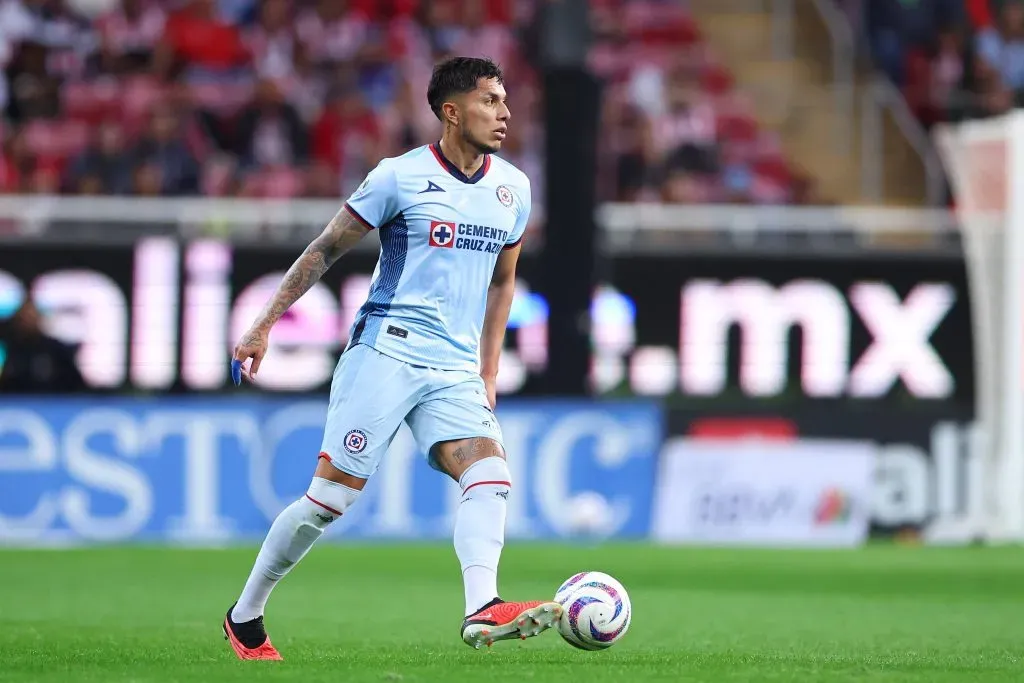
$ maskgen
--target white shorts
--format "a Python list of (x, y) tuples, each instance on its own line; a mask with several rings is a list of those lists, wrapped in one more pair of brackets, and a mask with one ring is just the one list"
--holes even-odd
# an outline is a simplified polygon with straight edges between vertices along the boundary
[(435, 469), (440, 469), (430, 456), (433, 446), (440, 442), (476, 437), (485, 437), (496, 441), (504, 448), (500, 427), (488, 403), (482, 378), (475, 372), (460, 370), (443, 370), (412, 365), (388, 356), (365, 344), (356, 344), (342, 354), (333, 376), (330, 399), (321, 452), (341, 471), (360, 478), (368, 478), (375, 472), (403, 421), (408, 424), (417, 443)]

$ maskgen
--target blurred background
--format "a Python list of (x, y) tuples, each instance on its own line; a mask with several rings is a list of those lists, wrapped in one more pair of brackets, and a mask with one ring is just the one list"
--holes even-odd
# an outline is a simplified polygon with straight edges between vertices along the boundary
[[(510, 505), (509, 534), (515, 538), (654, 538), (663, 542), (859, 545), (871, 536), (971, 538), (957, 531), (986, 501), (969, 438), (976, 415), (974, 314), (954, 198), (932, 132), (935, 126), (1009, 113), (1024, 89), (1024, 4), (1008, 0), (0, 0), (0, 543), (22, 545), (148, 540), (193, 542), (258, 540), (281, 508), (305, 490), (318, 451), (330, 377), (377, 260), (375, 235), (339, 262), (275, 329), (259, 389), (230, 386), (228, 353), (296, 256), (378, 161), (440, 137), (424, 95), (433, 64), (451, 55), (491, 56), (505, 69), (512, 122), (502, 155), (531, 176), (534, 201), (499, 377), (499, 412), (520, 493)], [(330, 532), (340, 537), (447, 538), (457, 494), (426, 467), (404, 430), (360, 505)]]

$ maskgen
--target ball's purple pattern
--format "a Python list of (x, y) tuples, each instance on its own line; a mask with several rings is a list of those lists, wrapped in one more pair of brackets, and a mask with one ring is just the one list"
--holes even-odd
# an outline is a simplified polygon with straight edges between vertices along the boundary
[(627, 627), (629, 623), (629, 614), (627, 611), (627, 615), (622, 624), (619, 628), (612, 632), (602, 632), (596, 629), (592, 622), (590, 628), (591, 634), (594, 639), (600, 642), (610, 642), (615, 640)]
[(605, 592), (615, 600), (615, 610), (611, 620), (615, 619), (620, 615), (623, 605), (621, 597), (615, 588), (607, 584), (596, 582), (588, 582), (580, 586), (580, 588), (586, 588), (590, 587), (597, 588)]
[(599, 603), (600, 599), (590, 596), (586, 596), (576, 599), (568, 609), (570, 627), (578, 639), (582, 642), (586, 642), (578, 627), (578, 619), (581, 609), (588, 604)]
[(561, 593), (565, 590), (579, 581), (586, 575), (586, 572), (580, 572), (566, 580), (558, 590), (555, 595), (557, 595)]

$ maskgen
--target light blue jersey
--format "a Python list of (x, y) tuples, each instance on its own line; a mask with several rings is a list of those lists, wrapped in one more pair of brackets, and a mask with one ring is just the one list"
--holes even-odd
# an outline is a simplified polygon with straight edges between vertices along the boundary
[(531, 207), (529, 179), (506, 161), (488, 155), (479, 171), (469, 179), (444, 158), (436, 145), (427, 145), (397, 158), (383, 160), (345, 204), (348, 210), (370, 228), (380, 230), (381, 252), (367, 299), (353, 324), (350, 341), (335, 370), (321, 454), (340, 470), (363, 479), (373, 475), (402, 424), (406, 423), (425, 455), (438, 443), (474, 437), (489, 438), (503, 447), (502, 431), (489, 405), (483, 380), (478, 373), (480, 342), (489, 284), (499, 253), (521, 241)]
[(488, 289), (499, 252), (520, 242), (532, 210), (529, 178), (511, 164), (489, 154), (473, 178), (467, 177), (443, 156), (437, 143), (417, 148), (401, 156), (382, 160), (346, 202), (346, 208), (369, 228), (379, 230), (381, 250), (367, 300), (352, 325), (349, 348), (363, 343), (386, 355), (411, 364), (445, 370), (479, 370), (479, 349)]

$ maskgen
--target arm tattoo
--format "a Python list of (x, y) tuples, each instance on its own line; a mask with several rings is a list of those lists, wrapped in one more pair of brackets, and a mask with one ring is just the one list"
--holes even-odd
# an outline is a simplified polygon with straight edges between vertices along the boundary
[(500, 446), (493, 439), (482, 437), (473, 437), (470, 443), (472, 453), (475, 459), (481, 459), (487, 457), (499, 457), (504, 459), (505, 455)]
[(293, 304), (319, 280), (332, 264), (360, 240), (369, 231), (343, 206), (319, 236), (312, 241), (287, 272), (275, 293), (264, 309), (254, 327), (268, 330), (284, 313)]
[(456, 462), (463, 463), (466, 459), (468, 457), (463, 447), (459, 447), (453, 451), (452, 455)]

